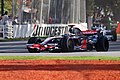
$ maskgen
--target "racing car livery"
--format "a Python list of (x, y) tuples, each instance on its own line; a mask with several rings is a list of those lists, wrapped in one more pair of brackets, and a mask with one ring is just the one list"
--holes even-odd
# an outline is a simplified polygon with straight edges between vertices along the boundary
[(92, 30), (94, 31), (90, 30), (92, 31), (86, 30), (87, 31), (82, 31), (77, 28), (74, 28), (74, 34), (65, 34), (60, 36), (50, 37), (49, 37), (42, 41), (40, 38), (36, 37), (32, 37), (28, 40), (27, 47), (28, 51), (31, 53), (36, 53), (44, 51), (55, 52), (61, 52), (76, 51), (85, 51), (89, 50), (90, 51), (95, 49), (97, 51), (108, 51), (109, 47), (109, 43), (107, 37), (106, 37), (102, 35), (98, 35), (96, 31)]

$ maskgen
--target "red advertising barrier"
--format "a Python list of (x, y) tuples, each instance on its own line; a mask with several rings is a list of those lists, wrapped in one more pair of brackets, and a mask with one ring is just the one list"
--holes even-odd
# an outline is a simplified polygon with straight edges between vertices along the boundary
[(119, 22), (116, 29), (117, 34), (120, 34), (120, 22)]

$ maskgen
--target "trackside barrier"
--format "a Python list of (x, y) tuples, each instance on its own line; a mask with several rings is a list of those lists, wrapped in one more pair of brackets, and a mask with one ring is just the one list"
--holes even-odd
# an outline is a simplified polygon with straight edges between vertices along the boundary
[[(40, 36), (44, 37), (45, 36), (49, 36), (62, 35), (69, 32), (69, 29), (68, 24), (40, 24), (42, 25), (38, 24), (34, 24), (34, 29), (32, 33), (32, 36)], [(75, 24), (75, 28), (76, 27), (82, 30), (83, 31), (88, 30), (87, 25), (87, 23), (82, 23), (80, 24)]]
[(29, 24), (25, 25), (13, 25), (13, 38), (24, 38), (32, 36), (32, 34), (30, 33), (32, 33), (34, 29), (32, 28), (34, 28), (33, 25)]
[(4, 38), (4, 25), (0, 25), (0, 38)]
[(9, 25), (0, 25), (0, 38), (13, 38), (13, 26), (11, 25), (7, 26)]
[(68, 27), (67, 24), (41, 24), (43, 25), (37, 24), (28, 24), (26, 25), (14, 25), (13, 28), (13, 38), (22, 38), (35, 36), (39, 36), (43, 37), (50, 36), (54, 34), (55, 36), (54, 32), (55, 34), (55, 31), (60, 33), (58, 34), (61, 35), (67, 32), (68, 31)]
[[(0, 37), (5, 38), (25, 38), (35, 36), (47, 37), (49, 36), (62, 35), (66, 33), (68, 33), (69, 28), (68, 25), (69, 24), (28, 24), (24, 25), (0, 25)], [(83, 23), (81, 24), (76, 24), (76, 27), (80, 28), (82, 31), (87, 30), (87, 23)]]
[(5, 25), (4, 28), (4, 38), (13, 38), (13, 26), (11, 25)]
[(68, 28), (67, 24), (45, 24), (39, 25), (41, 24), (36, 24), (34, 27), (34, 29), (32, 33), (32, 36), (42, 36), (40, 37), (48, 36), (52, 36), (53, 34), (53, 36), (57, 35), (58, 32), (58, 35), (62, 35), (66, 33), (67, 31), (68, 33)]

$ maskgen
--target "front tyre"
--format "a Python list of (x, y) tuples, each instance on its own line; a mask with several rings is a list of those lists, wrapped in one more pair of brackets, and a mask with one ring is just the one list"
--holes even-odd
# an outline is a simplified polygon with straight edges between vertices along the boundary
[[(40, 38), (36, 37), (32, 37), (28, 40), (27, 44), (38, 44), (42, 42)], [(41, 51), (37, 49), (32, 49), (28, 47), (27, 48), (30, 53), (39, 53)]]

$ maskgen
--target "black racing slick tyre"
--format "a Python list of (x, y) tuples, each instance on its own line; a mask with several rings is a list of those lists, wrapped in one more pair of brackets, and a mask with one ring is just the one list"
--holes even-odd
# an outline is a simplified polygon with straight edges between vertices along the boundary
[(116, 29), (112, 29), (112, 34), (113, 36), (112, 41), (116, 41), (117, 40), (117, 36)]
[(92, 51), (93, 49), (93, 44), (88, 43), (87, 46), (87, 50)]
[[(28, 41), (27, 44), (37, 44), (42, 42), (40, 38), (35, 37), (31, 37)], [(31, 53), (39, 53), (40, 51), (36, 49), (32, 49), (27, 47), (28, 51)]]
[(32, 37), (28, 40), (27, 44), (34, 44), (41, 43), (42, 42), (40, 38), (36, 37)]
[(74, 44), (73, 40), (68, 37), (64, 37), (61, 41), (61, 48), (63, 52), (73, 51), (74, 49)]
[(100, 36), (102, 37), (99, 37), (97, 43), (96, 42), (95, 47), (96, 51), (108, 51), (109, 47), (109, 43), (108, 39), (104, 36)]

